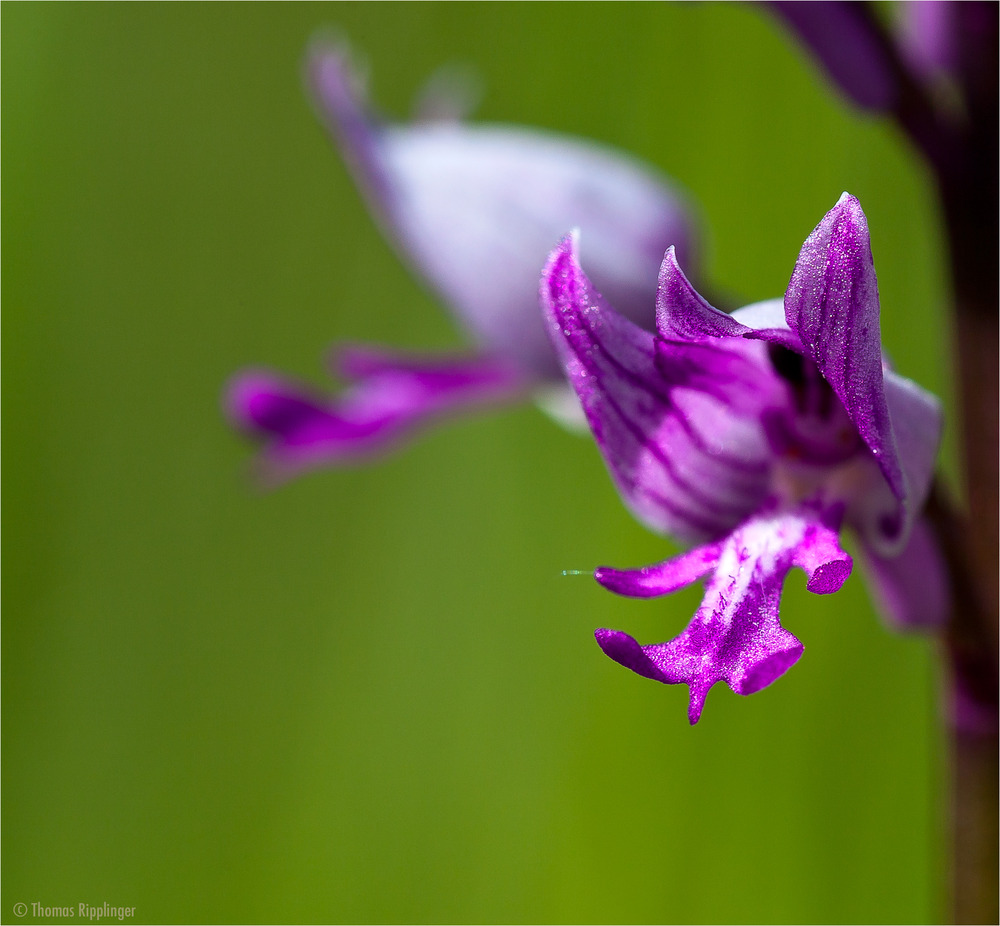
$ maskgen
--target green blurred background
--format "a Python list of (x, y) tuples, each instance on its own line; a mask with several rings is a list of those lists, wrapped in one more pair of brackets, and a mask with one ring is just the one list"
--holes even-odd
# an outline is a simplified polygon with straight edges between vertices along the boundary
[(323, 384), (322, 353), (338, 338), (429, 348), (460, 346), (458, 330), (388, 249), (313, 115), (301, 85), (302, 50), (317, 28), (339, 27), (370, 60), (375, 98), (400, 118), (424, 79), (445, 62), (473, 64), (487, 88), (477, 117), (590, 136), (656, 163), (702, 202), (710, 282), (737, 302), (780, 295), (803, 239), (845, 188), (860, 197), (869, 218), (882, 298), (884, 340), (899, 369), (949, 399), (942, 260), (933, 195), (922, 167), (888, 124), (852, 113), (761, 8), (732, 4), (59, 4), (3, 5), (4, 542), (3, 683), (3, 921), (16, 903), (134, 905), (139, 922), (411, 922), (920, 923), (936, 921), (941, 900), (942, 770), (933, 647), (883, 630), (857, 573), (836, 597), (806, 596), (802, 575), (791, 576), (782, 611), (806, 653), (789, 675), (751, 699), (716, 687), (696, 729), (685, 721), (686, 689), (650, 684), (601, 656), (591, 631), (611, 625), (653, 642), (679, 633), (698, 602), (696, 588), (652, 603), (620, 599), (561, 569), (654, 562), (676, 549), (630, 520), (592, 447), (525, 406), (445, 426), (375, 466), (313, 475), (265, 495), (246, 478), (250, 449), (222, 421), (219, 391), (238, 367), (266, 364)]

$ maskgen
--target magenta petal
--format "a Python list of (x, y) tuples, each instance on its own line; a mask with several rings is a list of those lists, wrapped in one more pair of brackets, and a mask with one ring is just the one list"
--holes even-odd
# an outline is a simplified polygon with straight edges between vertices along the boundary
[(578, 263), (574, 238), (568, 238), (552, 254), (543, 277), (542, 298), (555, 345), (617, 487), (634, 514), (653, 529), (691, 540), (709, 540), (724, 534), (759, 507), (768, 492), (770, 449), (760, 423), (760, 411), (774, 398), (775, 377), (766, 359), (766, 345), (737, 338), (717, 338), (688, 344), (658, 340), (611, 309), (595, 291)]
[(595, 572), (595, 578), (602, 586), (620, 595), (642, 598), (662, 596), (687, 586), (713, 569), (718, 561), (721, 545), (717, 543), (699, 547), (663, 562), (633, 570), (618, 570), (608, 567), (600, 567)]
[(345, 464), (390, 449), (419, 427), (440, 416), (466, 407), (492, 404), (522, 397), (524, 384), (518, 372), (507, 363), (489, 358), (427, 360), (368, 348), (346, 348), (341, 352), (339, 366), (353, 384), (338, 398), (329, 401), (307, 389), (267, 373), (252, 372), (239, 375), (228, 388), (227, 403), (230, 417), (238, 427), (263, 441), (264, 445), (260, 462), (265, 480), (272, 483), (317, 466)]
[(884, 390), (877, 281), (870, 247), (867, 220), (857, 199), (845, 193), (808, 237), (801, 250), (785, 295), (786, 318), (791, 329), (799, 336), (805, 351), (837, 395), (862, 439), (870, 449), (895, 496), (902, 501), (906, 495), (906, 487), (894, 439)]
[(291, 435), (321, 426), (327, 416), (322, 398), (303, 387), (296, 386), (265, 372), (245, 372), (235, 377), (228, 387), (225, 399), (227, 413), (235, 425), (245, 431)]
[(825, 68), (829, 76), (853, 102), (864, 109), (887, 110), (893, 105), (899, 92), (897, 71), (892, 59), (891, 51), (881, 37), (879, 28), (866, 4), (855, 2), (831, 2), (827, 0), (777, 0), (766, 4), (795, 31), (805, 46), (814, 53)]
[(452, 123), (381, 124), (371, 113), (342, 50), (321, 47), (312, 56), (311, 75), (322, 112), (384, 228), (404, 257), (440, 295), (486, 351), (507, 357), (538, 378), (557, 378), (559, 374), (537, 307), (538, 273), (554, 243), (571, 227), (587, 228), (585, 258), (597, 281), (623, 311), (652, 330), (657, 269), (665, 249), (672, 244), (691, 261), (693, 225), (683, 198), (654, 169), (591, 142), (513, 126)]
[(677, 262), (675, 250), (672, 246), (667, 250), (661, 265), (656, 298), (656, 311), (657, 331), (663, 338), (686, 341), (707, 337), (740, 336), (747, 334), (750, 330), (731, 316), (713, 307), (697, 292), (684, 274)]
[[(595, 636), (607, 655), (644, 677), (670, 684), (685, 683), (690, 687), (689, 721), (697, 723), (708, 689), (722, 679), (738, 694), (749, 695), (767, 686), (794, 664), (802, 653), (802, 644), (779, 623), (779, 605), (784, 578), (793, 566), (801, 566), (809, 576), (808, 589), (818, 593), (829, 593), (840, 587), (851, 570), (851, 558), (840, 549), (832, 526), (839, 520), (839, 512), (806, 505), (793, 511), (762, 511), (739, 526), (713, 550), (718, 555), (700, 607), (683, 633), (666, 643), (642, 646), (621, 631), (599, 630)], [(670, 576), (664, 567), (664, 585), (673, 579), (696, 578), (702, 563), (685, 563), (682, 556), (673, 562), (684, 576)], [(642, 577), (636, 578), (636, 596), (646, 597), (649, 590)]]
[(839, 505), (833, 512), (828, 512), (809, 525), (795, 551), (793, 563), (807, 573), (807, 590), (817, 594), (830, 594), (839, 590), (852, 571), (853, 563), (851, 556), (842, 550), (839, 544), (838, 531), (843, 511)]
[(940, 629), (948, 619), (950, 596), (948, 570), (929, 523), (922, 517), (915, 522), (906, 547), (900, 554), (891, 558), (883, 557), (866, 543), (862, 543), (861, 563), (872, 598), (879, 612), (890, 626), (898, 630)]
[(666, 678), (662, 670), (647, 653), (652, 647), (643, 647), (633, 638), (625, 632), (599, 628), (595, 633), (595, 638), (605, 654), (615, 661), (636, 673), (651, 680), (675, 683), (681, 680)]

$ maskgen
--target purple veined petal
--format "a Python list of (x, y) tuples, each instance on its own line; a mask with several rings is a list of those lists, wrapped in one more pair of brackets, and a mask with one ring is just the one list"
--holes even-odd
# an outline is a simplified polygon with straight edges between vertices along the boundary
[(591, 285), (579, 264), (573, 235), (554, 251), (543, 275), (542, 298), (555, 347), (580, 400), (600, 450), (623, 499), (637, 518), (652, 529), (692, 541), (711, 540), (723, 535), (759, 507), (768, 493), (771, 461), (769, 445), (759, 422), (760, 409), (775, 399), (776, 379), (767, 362), (765, 344), (732, 337), (688, 344), (661, 342), (611, 309)]
[(797, 334), (806, 353), (837, 395), (865, 444), (869, 447), (897, 500), (904, 501), (907, 491), (884, 391), (877, 281), (871, 253), (867, 221), (857, 199), (845, 193), (809, 236), (801, 249), (784, 299), (788, 326)]
[(902, 500), (881, 477), (872, 479), (866, 491), (859, 492), (848, 512), (847, 519), (855, 528), (865, 543), (879, 555), (890, 558), (899, 554), (907, 542), (914, 520), (921, 510), (929, 492), (942, 433), (942, 412), (937, 398), (913, 382), (890, 371), (884, 370), (884, 391), (898, 455), (902, 465), (902, 476), (905, 489)]
[(948, 619), (951, 596), (947, 568), (930, 525), (925, 518), (919, 518), (914, 524), (906, 546), (900, 554), (891, 558), (883, 557), (862, 540), (861, 566), (872, 598), (878, 610), (889, 626), (896, 630), (926, 630), (941, 628)]
[(708, 579), (702, 604), (683, 633), (666, 643), (643, 646), (621, 631), (597, 630), (596, 639), (606, 655), (642, 676), (669, 684), (685, 683), (690, 687), (689, 721), (698, 722), (708, 690), (718, 681), (724, 681), (738, 694), (749, 695), (772, 683), (798, 660), (803, 648), (801, 643), (779, 623), (779, 605), (784, 578), (795, 564), (807, 569), (810, 589), (824, 594), (837, 590), (850, 573), (852, 559), (840, 549), (830, 524), (836, 522), (836, 514), (808, 506), (792, 511), (762, 511), (739, 526), (718, 545), (718, 559)]
[(263, 482), (273, 484), (312, 468), (352, 463), (393, 448), (419, 428), (448, 413), (523, 398), (526, 385), (519, 372), (508, 363), (492, 358), (416, 358), (375, 349), (354, 347), (341, 349), (337, 363), (344, 376), (353, 381), (349, 388), (335, 399), (326, 399), (312, 390), (266, 372), (246, 372), (236, 377), (227, 391), (226, 404), (230, 419), (242, 430), (264, 442), (258, 465)]
[(622, 154), (589, 142), (524, 128), (450, 123), (380, 124), (369, 111), (342, 51), (329, 46), (315, 49), (311, 61), (312, 82), (321, 109), (369, 201), (398, 250), (451, 307), (461, 322), (488, 352), (505, 356), (537, 378), (558, 378), (559, 372), (537, 308), (538, 272), (552, 246), (568, 228), (587, 227), (585, 259), (599, 285), (625, 312), (652, 330), (657, 269), (667, 246), (675, 245), (686, 261), (692, 261), (693, 231), (688, 206), (662, 175)]
[(656, 299), (656, 317), (657, 331), (664, 339), (686, 341), (709, 337), (742, 336), (748, 333), (747, 328), (729, 315), (711, 306), (694, 288), (678, 265), (674, 247), (669, 247), (666, 252), (660, 269)]
[(899, 91), (897, 71), (892, 59), (891, 50), (883, 40), (872, 14), (861, 3), (789, 0), (773, 0), (765, 4), (796, 33), (803, 45), (813, 53), (826, 70), (828, 76), (855, 104), (864, 109), (879, 111), (888, 110), (895, 104)]

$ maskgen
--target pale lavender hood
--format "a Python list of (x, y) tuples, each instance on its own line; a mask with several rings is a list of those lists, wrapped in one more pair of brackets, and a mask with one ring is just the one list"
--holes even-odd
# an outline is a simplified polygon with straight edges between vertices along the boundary
[(309, 59), (310, 81), (321, 113), (376, 215), (404, 258), (434, 288), (483, 350), (506, 358), (537, 378), (559, 378), (560, 374), (538, 309), (537, 278), (549, 251), (570, 226), (588, 230), (582, 258), (594, 280), (625, 315), (650, 330), (654, 327), (651, 309), (662, 252), (671, 244), (693, 266), (693, 225), (688, 204), (660, 173), (621, 153), (584, 140), (526, 128), (447, 121), (416, 122), (403, 125), (383, 122), (371, 110), (344, 45), (315, 45)]

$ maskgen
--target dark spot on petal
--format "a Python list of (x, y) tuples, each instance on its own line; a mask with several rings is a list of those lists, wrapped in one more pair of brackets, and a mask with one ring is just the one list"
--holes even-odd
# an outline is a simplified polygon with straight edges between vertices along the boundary
[(768, 348), (768, 354), (772, 365), (778, 375), (791, 384), (798, 385), (804, 384), (806, 379), (804, 363), (804, 359), (798, 354), (779, 344), (769, 343)]

